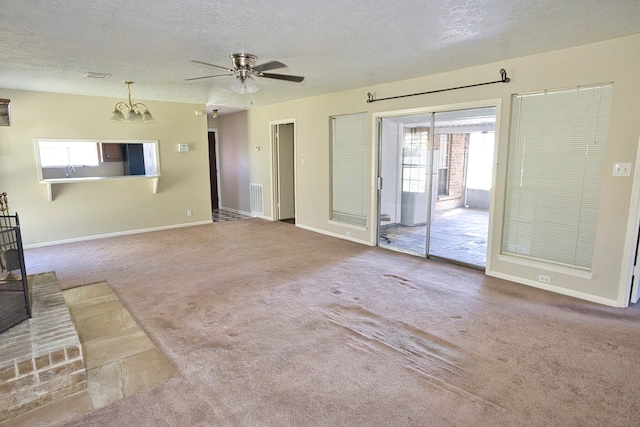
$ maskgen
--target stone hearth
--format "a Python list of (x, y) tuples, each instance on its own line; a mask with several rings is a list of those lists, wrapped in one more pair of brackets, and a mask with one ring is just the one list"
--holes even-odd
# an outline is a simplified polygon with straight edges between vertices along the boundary
[(10, 419), (39, 407), (87, 389), (87, 377), (80, 340), (54, 273), (45, 273), (28, 277), (32, 306), (32, 318), (27, 320), (0, 334), (0, 414), (0, 422)]
[(43, 427), (57, 426), (170, 379), (175, 371), (122, 304), (107, 282), (96, 283), (61, 291), (54, 272), (29, 277), (29, 283), (32, 290), (33, 318), (0, 334), (0, 427), (17, 427), (36, 425)]

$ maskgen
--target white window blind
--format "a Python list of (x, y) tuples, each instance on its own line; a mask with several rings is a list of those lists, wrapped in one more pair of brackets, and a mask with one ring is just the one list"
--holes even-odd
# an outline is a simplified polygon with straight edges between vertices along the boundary
[(502, 252), (587, 270), (591, 269), (607, 140), (612, 92), (611, 84), (514, 96), (512, 102), (511, 132), (510, 136)]
[(366, 227), (367, 170), (366, 128), (367, 124), (366, 113), (336, 116), (331, 118), (331, 134), (332, 138), (331, 153), (331, 220)]

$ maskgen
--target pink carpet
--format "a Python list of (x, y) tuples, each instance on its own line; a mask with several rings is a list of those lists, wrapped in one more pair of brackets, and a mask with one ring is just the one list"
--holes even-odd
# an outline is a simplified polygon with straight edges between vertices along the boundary
[(640, 308), (614, 309), (487, 277), (481, 272), (344, 241), (296, 228), (292, 225), (252, 219), (26, 250), (28, 274), (55, 271), (63, 289), (107, 280), (125, 306), (176, 369), (175, 378), (94, 412), (68, 425), (77, 426), (191, 426), (228, 425), (253, 426), (613, 426), (640, 426)]

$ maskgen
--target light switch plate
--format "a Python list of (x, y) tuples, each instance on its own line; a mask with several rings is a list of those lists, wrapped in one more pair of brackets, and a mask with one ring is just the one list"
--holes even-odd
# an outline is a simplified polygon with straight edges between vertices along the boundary
[(188, 152), (189, 150), (189, 145), (187, 144), (178, 144), (178, 151), (181, 152)]
[(613, 176), (625, 177), (629, 177), (631, 174), (631, 163), (624, 163), (616, 162), (615, 164), (614, 162), (613, 172)]

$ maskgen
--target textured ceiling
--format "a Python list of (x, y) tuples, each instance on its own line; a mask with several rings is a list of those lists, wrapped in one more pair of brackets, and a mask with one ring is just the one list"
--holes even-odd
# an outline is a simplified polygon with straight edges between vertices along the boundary
[[(195, 1), (121, 0), (0, 0), (0, 88), (118, 97), (125, 98), (126, 90), (122, 80), (136, 81), (131, 90), (134, 100), (141, 99), (204, 103), (211, 107), (226, 110), (269, 104), (432, 74), (634, 34), (640, 33), (640, 0), (322, 0), (311, 2), (296, 0)], [(301, 84), (256, 78), (261, 90), (249, 98), (228, 89), (232, 76), (186, 82), (186, 78), (217, 74), (215, 69), (188, 62), (193, 59), (229, 67), (229, 54), (237, 51), (258, 55), (258, 64), (275, 59), (289, 66), (273, 72), (306, 76)], [(86, 78), (87, 72), (110, 73), (112, 77), (106, 80)]]

